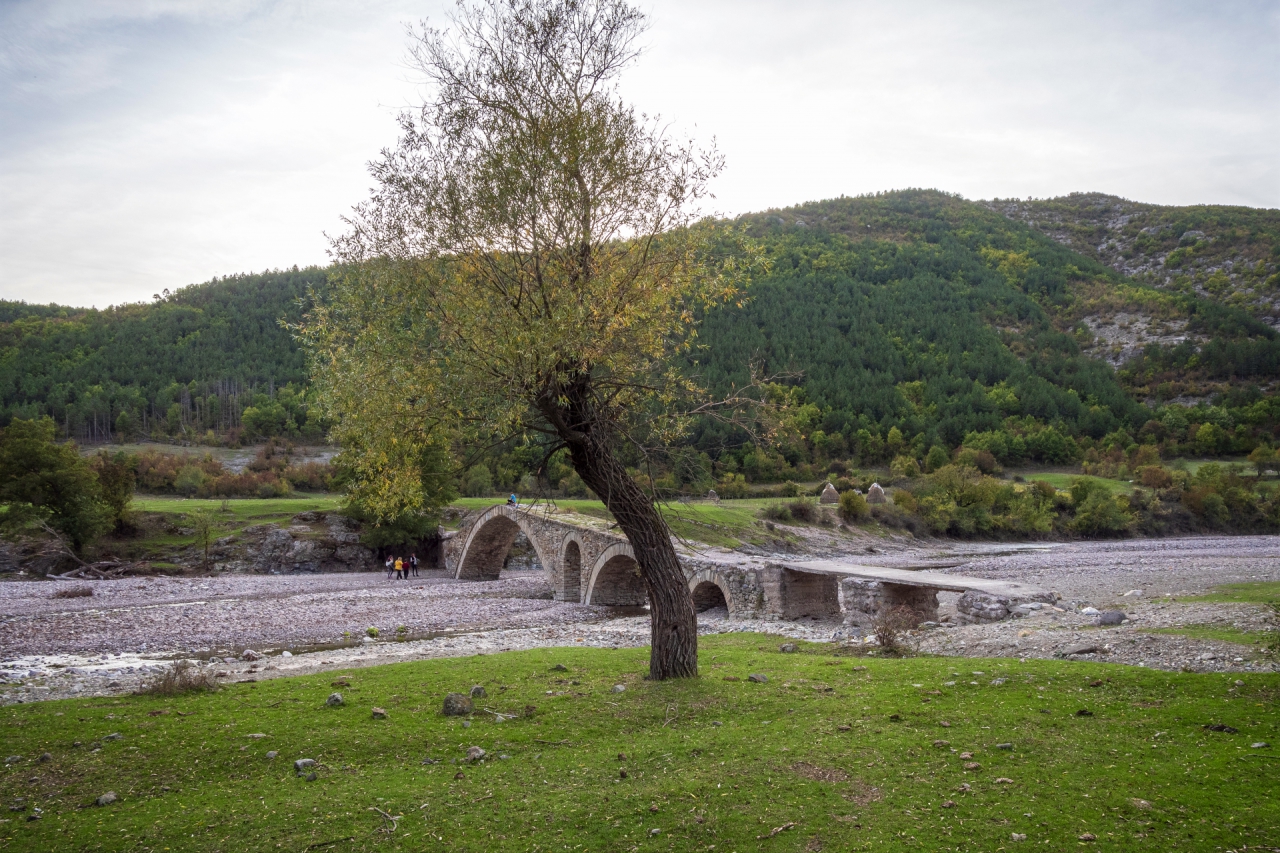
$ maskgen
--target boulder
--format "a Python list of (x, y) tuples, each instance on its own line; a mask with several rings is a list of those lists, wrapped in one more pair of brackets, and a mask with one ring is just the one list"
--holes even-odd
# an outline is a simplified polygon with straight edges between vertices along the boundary
[(474, 706), (471, 698), (465, 694), (455, 693), (448, 693), (444, 699), (442, 710), (444, 715), (449, 716), (465, 716), (472, 713)]

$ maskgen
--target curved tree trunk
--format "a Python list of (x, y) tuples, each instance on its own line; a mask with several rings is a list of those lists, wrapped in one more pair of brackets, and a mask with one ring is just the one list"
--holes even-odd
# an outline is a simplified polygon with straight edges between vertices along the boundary
[(609, 425), (600, 418), (589, 397), (586, 378), (573, 387), (541, 395), (538, 407), (567, 445), (575, 471), (602, 500), (613, 515), (632, 546), (649, 597), (651, 620), (650, 678), (655, 680), (697, 676), (697, 627), (695, 611), (684, 574), (671, 541), (669, 529), (650, 496), (630, 477), (608, 441)]

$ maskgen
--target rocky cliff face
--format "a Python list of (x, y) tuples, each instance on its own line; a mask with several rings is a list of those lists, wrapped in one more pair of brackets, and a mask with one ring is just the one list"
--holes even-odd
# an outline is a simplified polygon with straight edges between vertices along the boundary
[[(239, 534), (217, 540), (210, 553), (217, 571), (267, 573), (322, 572), (346, 572), (374, 570), (379, 567), (373, 551), (359, 544), (359, 524), (351, 519), (337, 513), (305, 512), (293, 517), (290, 525), (264, 524), (246, 528)], [(188, 554), (197, 561), (202, 557), (198, 554)]]
[(1191, 294), (1244, 309), (1273, 327), (1280, 328), (1280, 210), (1214, 205), (1175, 207), (1139, 203), (1100, 193), (1076, 193), (1062, 198), (1029, 200), (993, 200), (982, 204), (1012, 219), (1021, 221), (1081, 254), (1095, 258), (1127, 276), (1162, 289)]

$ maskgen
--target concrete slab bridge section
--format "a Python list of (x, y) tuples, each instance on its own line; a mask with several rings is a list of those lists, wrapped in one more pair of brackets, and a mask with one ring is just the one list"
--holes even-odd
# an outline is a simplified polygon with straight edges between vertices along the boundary
[(923, 570), (859, 565), (826, 560), (816, 560), (784, 564), (791, 569), (825, 576), (839, 584), (847, 624), (867, 625), (885, 611), (902, 605), (916, 612), (919, 621), (935, 621), (938, 616), (937, 591), (951, 591), (962, 593), (956, 605), (960, 622), (969, 624), (991, 622), (1026, 614), (1058, 599), (1057, 593), (1036, 586), (1014, 581), (995, 580)]
[[(681, 557), (695, 610), (725, 607), (731, 617), (760, 619), (841, 618), (848, 624), (869, 624), (879, 614), (898, 606), (910, 607), (922, 621), (937, 619), (937, 591), (944, 590), (962, 592), (957, 608), (962, 622), (988, 622), (1023, 614), (1055, 600), (1055, 593), (1025, 584), (918, 570), (857, 565), (827, 560), (730, 564), (685, 555)], [(557, 600), (609, 606), (645, 605), (648, 596), (630, 544), (623, 535), (587, 524), (585, 519), (560, 516), (545, 505), (518, 507), (495, 504), (468, 521), (455, 533), (443, 535), (445, 571), (460, 580), (493, 580), (499, 577), (505, 560), (519, 532), (532, 544)]]

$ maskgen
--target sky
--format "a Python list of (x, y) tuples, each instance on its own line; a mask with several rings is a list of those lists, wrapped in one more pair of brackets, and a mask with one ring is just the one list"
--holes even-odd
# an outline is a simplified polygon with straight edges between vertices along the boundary
[[(651, 18), (644, 54), (622, 81), (625, 96), (681, 133), (715, 143), (728, 160), (710, 209), (730, 215), (827, 198), (911, 187), (937, 188), (973, 199), (1043, 197), (1094, 190), (1156, 204), (1227, 204), (1280, 207), (1280, 2), (1150, 2), (901, 0), (838, 3), (834, 0), (650, 0), (639, 5)], [(396, 140), (395, 114), (421, 103), (427, 90), (406, 61), (409, 24), (446, 25), (451, 2), (394, 0), (0, 0), (0, 299), (97, 307), (149, 299), (156, 293), (224, 275), (328, 262), (329, 237), (343, 231), (342, 215), (369, 194), (368, 162)]]

